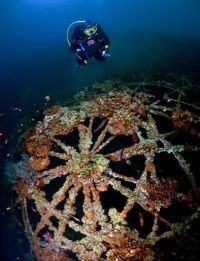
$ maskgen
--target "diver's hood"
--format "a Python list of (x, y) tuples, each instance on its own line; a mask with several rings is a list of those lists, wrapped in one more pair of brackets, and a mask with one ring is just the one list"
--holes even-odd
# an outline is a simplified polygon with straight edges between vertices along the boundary
[(85, 21), (81, 26), (81, 30), (83, 30), (83, 31), (88, 28), (95, 25), (94, 23), (93, 23), (89, 20), (85, 20)]

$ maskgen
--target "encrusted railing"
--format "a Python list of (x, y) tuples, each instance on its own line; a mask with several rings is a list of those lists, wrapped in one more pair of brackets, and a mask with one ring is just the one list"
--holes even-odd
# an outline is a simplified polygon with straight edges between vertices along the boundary
[(113, 83), (108, 81), (101, 85), (95, 84), (93, 88), (77, 95), (78, 102), (72, 106), (67, 107), (55, 106), (45, 111), (43, 121), (38, 122), (34, 129), (25, 136), (24, 152), (28, 154), (28, 159), (24, 155), (22, 160), (27, 159), (29, 166), (29, 171), (22, 175), (14, 188), (17, 192), (22, 212), (24, 227), (37, 260), (58, 260), (80, 260), (84, 261), (109, 260), (162, 260), (162, 253), (157, 248), (158, 243), (163, 239), (170, 240), (185, 234), (193, 226), (194, 220), (199, 219), (199, 179), (196, 168), (197, 162), (200, 154), (199, 117), (199, 107), (180, 100), (185, 92), (171, 83), (163, 82), (145, 82), (128, 84), (134, 89), (130, 89), (123, 81)]

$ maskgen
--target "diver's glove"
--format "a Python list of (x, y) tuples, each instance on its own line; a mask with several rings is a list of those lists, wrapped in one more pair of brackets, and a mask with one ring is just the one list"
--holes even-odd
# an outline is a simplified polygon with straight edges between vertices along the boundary
[(105, 49), (102, 50), (101, 55), (106, 58), (111, 56), (110, 55), (108, 52), (108, 45), (105, 45)]
[(78, 54), (80, 54), (82, 50), (79, 48), (77, 48), (75, 52)]
[(107, 50), (103, 50), (101, 54), (102, 56), (106, 58), (112, 56), (110, 54), (105, 51)]

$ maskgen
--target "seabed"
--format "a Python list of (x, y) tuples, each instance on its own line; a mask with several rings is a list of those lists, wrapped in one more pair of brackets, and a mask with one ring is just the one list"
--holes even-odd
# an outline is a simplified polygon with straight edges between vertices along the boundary
[(152, 260), (197, 260), (200, 255), (198, 247), (200, 212), (200, 182), (199, 169), (200, 149), (200, 110), (197, 96), (193, 94), (198, 88), (182, 76), (168, 75), (156, 78), (152, 77), (138, 81), (134, 76), (124, 75), (118, 78), (95, 84), (89, 88), (76, 94), (70, 105), (56, 105), (48, 108), (44, 111), (42, 119), (24, 133), (24, 137), (21, 147), (21, 160), (15, 164), (17, 176), (17, 182), (13, 188), (16, 196), (13, 208), (18, 219), (21, 220), (33, 254), (38, 261), (49, 260), (113, 261)]

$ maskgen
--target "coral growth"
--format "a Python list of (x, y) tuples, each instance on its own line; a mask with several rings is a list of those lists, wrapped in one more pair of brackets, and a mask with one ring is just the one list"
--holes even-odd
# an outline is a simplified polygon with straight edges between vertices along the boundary
[[(161, 239), (169, 239), (184, 232), (192, 226), (193, 220), (199, 218), (199, 205), (193, 203), (198, 185), (197, 179), (185, 157), (185, 148), (191, 141), (172, 142), (182, 131), (186, 132), (192, 128), (198, 132), (198, 124), (194, 120), (199, 117), (197, 113), (181, 108), (180, 101), (166, 102), (165, 97), (174, 94), (173, 86), (166, 83), (151, 83), (145, 90), (144, 83), (136, 86), (131, 82), (132, 90), (122, 81), (115, 81), (114, 88), (109, 80), (101, 86), (97, 84), (90, 90), (81, 93), (81, 101), (70, 107), (61, 107), (57, 106), (47, 109), (44, 113), (44, 117), (26, 137), (23, 147), (28, 154), (30, 167), (34, 172), (35, 184), (28, 183), (28, 179), (22, 177), (15, 188), (22, 206), (22, 212), (25, 229), (32, 248), (38, 260), (46, 260), (44, 256), (48, 255), (48, 260), (70, 260), (70, 255), (77, 260), (87, 261), (106, 260), (153, 260), (156, 254), (154, 248)], [(169, 218), (174, 203), (183, 202), (189, 209), (187, 215), (181, 217), (177, 216), (174, 221)], [(198, 154), (200, 150), (198, 136), (193, 137), (189, 131), (188, 135), (197, 140), (189, 146), (189, 153)], [(162, 169), (162, 158), (170, 159), (169, 164), (169, 170)], [(34, 206), (28, 211), (30, 199)], [(156, 96), (155, 88), (163, 93)], [(162, 224), (166, 227), (164, 231), (160, 228)], [(34, 221), (33, 215), (38, 215)], [(166, 126), (163, 131), (162, 126)]]

